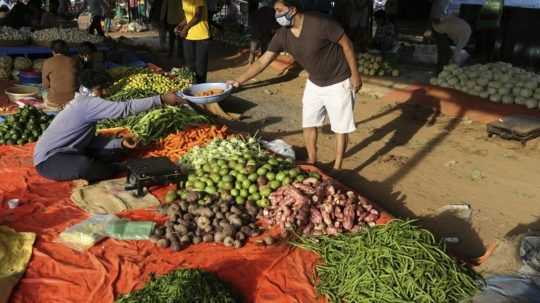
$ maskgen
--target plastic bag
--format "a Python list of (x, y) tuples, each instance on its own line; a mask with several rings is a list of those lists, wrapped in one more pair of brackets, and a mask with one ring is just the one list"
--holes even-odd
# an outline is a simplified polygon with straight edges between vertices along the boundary
[(486, 280), (486, 286), (482, 291), (473, 298), (473, 303), (526, 303), (540, 303), (540, 287), (531, 280), (525, 277), (513, 276), (495, 276)]
[(95, 214), (90, 217), (90, 218), (68, 228), (61, 233), (57, 241), (58, 242), (78, 251), (84, 251), (95, 245), (98, 242), (107, 237), (105, 230), (107, 225), (112, 222), (120, 220), (116, 216), (108, 214), (107, 215)]
[(120, 220), (116, 220), (111, 222), (106, 226), (105, 231), (108, 236), (115, 239), (122, 240), (147, 240), (154, 228), (155, 223), (150, 221), (136, 221)]
[(540, 275), (540, 235), (530, 234), (524, 237), (521, 243), (520, 250), (520, 256), (523, 263), (530, 268), (527, 272), (531, 272), (536, 275)]
[(275, 153), (288, 158), (295, 159), (295, 153), (291, 145), (280, 139), (277, 139), (270, 142), (262, 140), (261, 141), (264, 147), (270, 150)]

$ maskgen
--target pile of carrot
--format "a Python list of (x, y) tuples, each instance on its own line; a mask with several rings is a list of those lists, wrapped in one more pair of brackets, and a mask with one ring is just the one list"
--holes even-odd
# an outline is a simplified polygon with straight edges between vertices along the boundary
[(204, 145), (216, 138), (226, 138), (230, 133), (227, 127), (228, 126), (205, 125), (199, 125), (197, 127), (169, 134), (168, 136), (160, 140), (152, 150), (147, 152), (145, 156), (157, 157), (164, 156), (176, 162), (193, 147)]

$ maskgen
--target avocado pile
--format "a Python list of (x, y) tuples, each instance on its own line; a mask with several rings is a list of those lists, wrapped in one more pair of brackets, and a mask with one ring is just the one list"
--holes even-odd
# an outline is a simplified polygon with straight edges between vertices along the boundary
[(42, 111), (30, 106), (24, 106), (18, 110), (18, 112), (12, 115), (7, 116), (4, 122), (0, 124), (0, 144), (21, 145), (36, 141), (42, 133), (49, 125), (53, 118)]

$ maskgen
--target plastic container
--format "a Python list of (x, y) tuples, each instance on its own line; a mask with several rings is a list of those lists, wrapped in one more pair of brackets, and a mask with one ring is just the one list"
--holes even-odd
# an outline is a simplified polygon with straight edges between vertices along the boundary
[(5, 93), (8, 97), (10, 101), (14, 103), (18, 100), (24, 98), (33, 97), (37, 97), (39, 93), (39, 89), (35, 87), (26, 85), (18, 85), (9, 88), (5, 90)]
[[(232, 86), (228, 85), (225, 83), (204, 83), (202, 84), (195, 84), (181, 92), (178, 93), (179, 97), (180, 97), (189, 101), (196, 104), (207, 104), (212, 103), (219, 102), (227, 98), (231, 94), (232, 90)], [(209, 96), (202, 96), (198, 97), (196, 95), (202, 92), (208, 91), (210, 90), (223, 90), (223, 93), (215, 95)]]

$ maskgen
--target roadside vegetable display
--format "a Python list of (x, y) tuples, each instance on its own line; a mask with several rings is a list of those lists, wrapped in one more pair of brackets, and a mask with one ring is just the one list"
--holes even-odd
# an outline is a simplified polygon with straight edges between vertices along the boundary
[(379, 211), (363, 198), (352, 191), (345, 191), (341, 189), (330, 180), (320, 181), (314, 178), (307, 178), (305, 180), (281, 187), (270, 195), (271, 205), (263, 211), (264, 217), (269, 220), (272, 225), (279, 225), (282, 231), (290, 230), (306, 235), (335, 235), (345, 232), (357, 232), (368, 226), (374, 226), (380, 215)]
[(301, 237), (292, 244), (320, 255), (322, 262), (316, 268), (316, 286), (318, 293), (324, 296), (332, 303), (349, 302), (407, 302), (426, 303), (430, 302), (451, 303), (468, 302), (483, 283), (481, 277), (465, 266), (459, 263), (447, 254), (444, 248), (429, 231), (417, 227), (410, 221), (394, 220), (387, 224), (365, 229), (358, 233), (316, 237)]
[(515, 104), (525, 106), (530, 109), (536, 109), (540, 108), (540, 75), (520, 68), (514, 67), (511, 64), (502, 62), (496, 62), (483, 65), (474, 65), (459, 68), (457, 65), (447, 65), (437, 77), (430, 80), (432, 85), (455, 89), (465, 93), (487, 99), (494, 103)]
[(24, 106), (18, 110), (15, 114), (7, 116), (6, 117), (4, 122), (0, 123), (0, 144), (21, 145), (36, 141), (42, 133), (48, 126), (52, 120), (53, 117), (31, 106)]
[(245, 139), (238, 137), (231, 138), (222, 140), (218, 139), (213, 141), (205, 147), (196, 147), (181, 158), (180, 165), (186, 167), (190, 172), (186, 182), (179, 187), (185, 192), (199, 192), (209, 196), (218, 194), (225, 198), (234, 200), (237, 204), (242, 205), (249, 200), (262, 208), (269, 206), (268, 198), (273, 191), (284, 185), (290, 184), (294, 181), (302, 181), (309, 175), (294, 166), (293, 161), (273, 155), (262, 147), (258, 141), (252, 137)]
[(95, 44), (103, 42), (103, 37), (96, 35), (89, 34), (88, 32), (72, 28), (49, 28), (32, 32), (31, 37), (34, 42), (45, 43), (49, 43), (55, 40), (63, 40), (68, 43), (76, 44), (81, 43), (87, 41)]
[(359, 70), (361, 74), (369, 76), (377, 76), (381, 77), (386, 76), (398, 77), (400, 75), (400, 71), (390, 63), (384, 60), (382, 56), (378, 55), (374, 55), (367, 53), (359, 55), (358, 62)]

